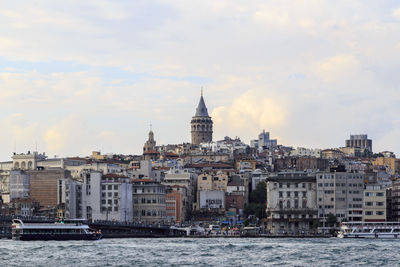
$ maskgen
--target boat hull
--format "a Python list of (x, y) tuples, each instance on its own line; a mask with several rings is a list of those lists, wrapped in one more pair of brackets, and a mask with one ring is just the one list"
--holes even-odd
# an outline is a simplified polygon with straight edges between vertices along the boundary
[(29, 241), (41, 240), (44, 241), (52, 241), (50, 240), (57, 241), (78, 240), (97, 240), (101, 239), (102, 235), (100, 234), (95, 233), (93, 234), (28, 234), (14, 235), (13, 238), (14, 240)]

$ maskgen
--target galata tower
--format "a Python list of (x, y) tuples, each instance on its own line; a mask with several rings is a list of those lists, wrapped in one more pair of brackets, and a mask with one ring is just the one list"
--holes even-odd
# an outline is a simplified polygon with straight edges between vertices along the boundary
[(199, 145), (200, 143), (207, 142), (211, 142), (212, 140), (213, 128), (213, 122), (211, 118), (208, 113), (203, 97), (203, 93), (201, 93), (201, 97), (195, 114), (192, 118), (191, 123), (191, 138), (192, 144), (194, 144)]

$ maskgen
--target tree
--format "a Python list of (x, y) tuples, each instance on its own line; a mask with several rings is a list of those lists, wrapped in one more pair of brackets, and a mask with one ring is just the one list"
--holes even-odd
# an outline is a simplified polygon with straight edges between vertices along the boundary
[(263, 180), (262, 182), (259, 182), (255, 189), (250, 195), (250, 203), (254, 203), (265, 204), (266, 202), (266, 193), (267, 195), (266, 188), (266, 184)]
[(331, 213), (330, 212), (327, 216), (327, 226), (332, 227), (334, 227), (336, 225), (337, 221), (337, 220), (336, 216)]
[(253, 215), (260, 219), (265, 217), (266, 201), (266, 183), (264, 182), (260, 182), (257, 186), (255, 190), (250, 194), (250, 199), (249, 203), (245, 206), (244, 211), (245, 212), (246, 216)]

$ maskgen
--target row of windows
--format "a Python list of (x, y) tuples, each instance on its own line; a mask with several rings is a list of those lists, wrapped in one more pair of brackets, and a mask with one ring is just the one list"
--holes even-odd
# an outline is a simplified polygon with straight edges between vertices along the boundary
[(138, 204), (140, 202), (142, 204), (165, 204), (165, 198), (147, 198), (144, 197), (140, 198), (133, 198), (133, 202), (134, 204)]
[[(297, 188), (301, 187), (302, 188), (306, 188), (306, 183), (279, 183), (279, 189), (280, 188)], [(278, 184), (276, 183), (274, 183), (275, 188)], [(309, 185), (309, 188), (311, 188), (311, 182)], [(284, 186), (285, 184), (285, 187)]]
[[(286, 197), (292, 197), (290, 196), (299, 197), (299, 193), (301, 193), (303, 197), (306, 197), (307, 193), (306, 191), (298, 192), (300, 191), (296, 191), (292, 192), (288, 191), (286, 193)], [(279, 192), (279, 197), (283, 197), (284, 196), (284, 192), (280, 191)]]
[[(108, 193), (103, 192), (102, 194), (102, 198), (111, 197), (113, 197), (113, 196), (112, 192), (108, 192)], [(118, 192), (114, 192), (114, 197), (119, 197), (118, 196)]]
[[(375, 202), (375, 205), (378, 206), (384, 206), (384, 202)], [(374, 202), (365, 202), (365, 205), (368, 206), (373, 206)]]
[[(358, 175), (354, 175), (350, 177), (348, 176), (344, 176), (338, 175), (337, 174), (336, 179), (362, 179), (362, 176)], [(319, 179), (333, 179), (336, 177), (333, 175), (328, 175), (322, 176), (324, 175), (319, 175)]]
[(112, 186), (114, 185), (102, 185), (102, 190), (113, 190), (114, 187), (114, 190), (118, 190), (118, 187), (120, 186), (116, 185)]
[[(101, 199), (101, 204), (103, 204), (103, 205), (107, 203), (107, 204), (112, 205), (112, 201), (113, 200), (109, 199), (106, 201), (104, 198), (102, 201)], [(116, 199), (114, 199), (114, 205), (118, 205), (118, 200)]]
[(154, 187), (150, 188), (134, 188), (134, 193), (163, 193), (165, 192), (164, 187)]
[[(374, 195), (374, 192), (365, 192), (365, 196), (368, 197), (373, 197)], [(385, 195), (384, 192), (376, 192), (375, 195), (378, 197), (383, 197)]]
[[(283, 209), (285, 205), (288, 209), (292, 208), (291, 202), (289, 199), (288, 201), (279, 201), (279, 208), (282, 209)], [(294, 200), (294, 204), (293, 208), (306, 208), (307, 206), (307, 201), (308, 200), (304, 199), (302, 201), (302, 207), (299, 206), (299, 202), (298, 200)], [(286, 202), (286, 206), (284, 203)]]
[[(102, 212), (106, 212), (108, 209), (108, 212), (112, 212), (113, 208), (112, 210), (112, 207), (109, 206), (107, 210), (107, 207), (102, 206), (101, 209)], [(114, 211), (118, 211), (119, 210), (118, 206), (115, 206), (114, 209)]]
[[(375, 215), (385, 215), (385, 212), (383, 211), (377, 211), (376, 210)], [(365, 215), (369, 216), (373, 215), (373, 211), (365, 211)]]

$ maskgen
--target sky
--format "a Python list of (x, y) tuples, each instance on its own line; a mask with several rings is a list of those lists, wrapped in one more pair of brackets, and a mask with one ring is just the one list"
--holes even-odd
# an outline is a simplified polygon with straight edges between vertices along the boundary
[(400, 1), (342, 0), (333, 1), (301, 0), (251, 0), (154, 1), (104, 0), (82, 1), (15, 1), (0, 1), (0, 161), (10, 160), (13, 152), (20, 153), (37, 150), (51, 156), (85, 156), (96, 150), (106, 153), (141, 154), (151, 123), (157, 144), (190, 143), (190, 121), (195, 112), (203, 86), (206, 105), (214, 123), (214, 141), (226, 136), (239, 137), (247, 143), (265, 129), (283, 145), (316, 148), (342, 147), (350, 134), (367, 134), (373, 141), (373, 152), (388, 150), (400, 155)]

